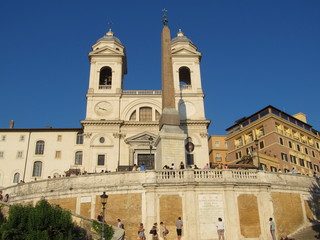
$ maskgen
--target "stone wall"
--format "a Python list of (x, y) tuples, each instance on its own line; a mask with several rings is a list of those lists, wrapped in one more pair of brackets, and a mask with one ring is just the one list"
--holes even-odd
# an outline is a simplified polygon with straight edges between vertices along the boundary
[(267, 173), (260, 171), (238, 170), (200, 170), (152, 171), (87, 175), (82, 176), (47, 180), (18, 185), (3, 189), (3, 193), (9, 193), (11, 197), (11, 203), (37, 202), (43, 196), (51, 203), (57, 204), (77, 214), (95, 219), (101, 210), (100, 196), (104, 191), (109, 195), (106, 207), (106, 217), (107, 223), (116, 226), (118, 217), (124, 223), (127, 239), (137, 239), (137, 227), (141, 221), (145, 226), (147, 236), (154, 222), (165, 222), (170, 232), (169, 239), (176, 236), (175, 225), (177, 218), (181, 216), (184, 223), (183, 240), (195, 239), (200, 240), (217, 240), (215, 225), (218, 217), (222, 217), (226, 227), (225, 237), (230, 240), (237, 236), (241, 239), (269, 239), (269, 217), (274, 218), (276, 225), (276, 232), (278, 236), (291, 233), (309, 224), (311, 219), (315, 219), (317, 215), (317, 205), (316, 200), (319, 195), (319, 187), (312, 177), (289, 174)]

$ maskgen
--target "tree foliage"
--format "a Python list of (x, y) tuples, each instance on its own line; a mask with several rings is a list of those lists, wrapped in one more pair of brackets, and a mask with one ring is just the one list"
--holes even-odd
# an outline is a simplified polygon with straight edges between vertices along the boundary
[[(114, 234), (114, 230), (113, 230), (112, 226), (108, 225), (109, 224), (105, 224), (104, 227), (104, 236), (105, 240), (111, 240)], [(94, 219), (92, 226), (95, 232), (100, 236), (101, 236), (102, 228), (102, 223), (95, 220)]]
[(75, 239), (79, 240), (83, 239), (87, 239), (86, 233), (82, 231), (72, 223), (71, 213), (58, 206), (51, 205), (44, 199), (38, 202), (35, 207), (28, 205), (14, 205), (10, 207), (8, 219), (0, 223), (0, 240), (71, 240)]

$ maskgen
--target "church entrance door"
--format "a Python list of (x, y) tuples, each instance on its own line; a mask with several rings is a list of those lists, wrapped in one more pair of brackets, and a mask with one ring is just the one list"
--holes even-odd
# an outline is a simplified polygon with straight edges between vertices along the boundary
[(154, 154), (138, 154), (138, 166), (141, 166), (144, 162), (144, 166), (145, 165), (147, 170), (151, 170), (154, 169)]

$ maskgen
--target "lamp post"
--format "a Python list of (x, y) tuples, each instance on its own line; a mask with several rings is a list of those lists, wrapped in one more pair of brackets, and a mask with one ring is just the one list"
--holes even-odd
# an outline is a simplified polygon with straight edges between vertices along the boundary
[[(149, 140), (149, 147), (150, 151), (149, 155), (150, 163), (152, 163), (151, 154), (152, 152), (152, 148), (153, 138), (150, 136), (148, 140)], [(153, 164), (152, 165), (152, 167), (154, 167)]]
[(258, 170), (261, 170), (261, 167), (259, 155), (259, 151), (258, 144), (259, 146), (259, 141), (257, 138), (254, 140), (256, 147), (257, 152), (258, 164)]
[(104, 235), (104, 230), (105, 214), (105, 206), (107, 202), (108, 195), (105, 194), (105, 192), (102, 192), (104, 193), (100, 196), (101, 200), (102, 207), (103, 211), (102, 227), (101, 238), (101, 240), (105, 240)]

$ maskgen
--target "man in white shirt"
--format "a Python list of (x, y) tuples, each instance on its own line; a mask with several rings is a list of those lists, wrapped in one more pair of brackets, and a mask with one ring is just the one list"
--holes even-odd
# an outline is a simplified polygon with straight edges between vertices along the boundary
[(218, 235), (219, 240), (224, 240), (224, 224), (222, 220), (222, 218), (218, 218), (218, 221), (216, 225), (217, 229)]
[(270, 228), (270, 232), (272, 236), (272, 239), (275, 240), (276, 240), (275, 229), (275, 224), (272, 218), (269, 218)]

